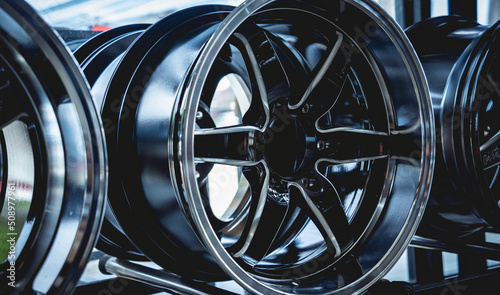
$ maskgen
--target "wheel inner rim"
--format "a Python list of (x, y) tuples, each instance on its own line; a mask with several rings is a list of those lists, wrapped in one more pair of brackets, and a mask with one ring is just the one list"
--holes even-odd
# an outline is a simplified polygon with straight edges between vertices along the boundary
[(15, 85), (13, 74), (7, 66), (6, 62), (2, 60), (0, 64), (0, 94), (2, 98), (11, 99), (15, 97), (19, 100), (17, 106), (13, 103), (7, 106), (7, 110), (14, 115), (3, 122), (2, 123), (1, 148), (2, 176), (1, 190), (3, 205), (0, 216), (2, 223), (2, 229), (6, 229), (5, 236), (15, 241), (15, 248), (11, 247), (2, 250), (0, 254), (0, 261), (16, 262), (18, 255), (22, 251), (30, 233), (30, 229), (33, 224), (33, 216), (28, 217), (32, 202), (35, 184), (35, 163), (32, 139), (33, 132), (30, 133), (28, 126), (33, 131), (34, 127), (33, 123), (24, 123), (30, 121), (22, 102), (25, 98), (25, 94), (20, 93), (19, 85)]

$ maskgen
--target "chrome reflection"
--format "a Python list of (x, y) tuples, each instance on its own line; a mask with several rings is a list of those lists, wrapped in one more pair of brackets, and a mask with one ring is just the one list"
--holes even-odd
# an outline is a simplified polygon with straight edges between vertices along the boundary
[(0, 215), (0, 229), (2, 236), (15, 239), (15, 250), (11, 251), (12, 247), (0, 250), (0, 260), (3, 261), (8, 258), (8, 262), (15, 262), (23, 249), (30, 232), (33, 220), (28, 220), (28, 214), (31, 207), (34, 192), (35, 170), (34, 165), (35, 165), (30, 135), (26, 124), (20, 121), (14, 121), (2, 129), (2, 134), (1, 141), (3, 142), (1, 155), (2, 161), (2, 185), (4, 201)]

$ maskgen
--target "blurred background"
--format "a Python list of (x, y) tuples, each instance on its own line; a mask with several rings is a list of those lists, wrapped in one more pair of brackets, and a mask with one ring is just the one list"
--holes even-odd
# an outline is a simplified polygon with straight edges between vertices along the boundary
[(143, 0), (139, 1), (135, 0), (29, 0), (28, 2), (36, 9), (48, 23), (55, 27), (82, 30), (86, 30), (91, 29), (96, 31), (100, 31), (123, 25), (135, 23), (153, 23), (175, 11), (195, 5), (210, 4), (218, 4), (239, 5), (243, 0)]
[[(35, 7), (48, 23), (55, 27), (61, 27), (82, 30), (91, 30), (99, 31), (118, 26), (133, 23), (152, 23), (174, 11), (197, 4), (216, 3), (234, 5), (240, 4), (243, 0), (144, 0), (140, 1), (134, 0), (28, 0), (29, 3)], [(491, 24), (500, 19), (500, 1), (496, 0), (411, 0), (373, 0), (383, 6), (398, 22), (403, 28), (416, 22), (429, 17), (452, 14), (459, 14), (476, 20), (482, 24)]]

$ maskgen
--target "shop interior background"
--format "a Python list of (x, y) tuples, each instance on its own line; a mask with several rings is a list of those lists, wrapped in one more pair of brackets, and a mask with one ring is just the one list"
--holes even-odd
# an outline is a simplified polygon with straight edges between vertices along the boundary
[[(63, 27), (72, 29), (85, 30), (89, 29), (100, 30), (133, 23), (152, 23), (177, 10), (197, 4), (216, 3), (234, 5), (240, 4), (243, 0), (219, 0), (215, 1), (199, 0), (144, 0), (140, 1), (134, 0), (29, 0), (28, 2), (35, 7), (48, 23), (55, 27)], [(422, 12), (415, 9), (414, 14), (436, 16), (452, 14), (451, 8), (455, 2), (467, 5), (473, 5), (469, 10), (469, 17), (474, 18), (481, 24), (491, 24), (500, 19), (500, 0), (478, 0), (476, 5), (471, 1), (445, 0), (373, 0), (382, 6), (404, 27), (419, 20), (419, 16), (410, 20), (402, 14), (405, 5), (410, 5), (416, 8), (424, 6), (430, 8), (430, 12)]]

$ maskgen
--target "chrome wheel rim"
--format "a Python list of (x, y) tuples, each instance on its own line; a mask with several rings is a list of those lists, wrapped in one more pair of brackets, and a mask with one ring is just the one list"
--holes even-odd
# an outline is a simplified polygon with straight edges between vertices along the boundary
[[(361, 292), (383, 275), (403, 252), (417, 226), (427, 199), (434, 160), (434, 126), (428, 90), (419, 64), (405, 36), (379, 7), (367, 1), (332, 2), (324, 7), (301, 1), (282, 2), (257, 0), (246, 2), (230, 14), (231, 8), (198, 7), (176, 13), (148, 29), (127, 52), (111, 80), (103, 108), (103, 120), (108, 132), (110, 175), (124, 188), (125, 196), (110, 195), (110, 202), (124, 231), (148, 258), (179, 274), (199, 279), (224, 279), (221, 269), (252, 293), (346, 293)], [(228, 189), (219, 187), (219, 191), (231, 192), (229, 198), (218, 198), (210, 176), (219, 166), (233, 166), (223, 173), (233, 185)], [(341, 106), (334, 107), (335, 98), (324, 98), (319, 94), (326, 91), (338, 95)], [(264, 247), (256, 248), (250, 236), (268, 240)], [(313, 25), (305, 31), (297, 29), (304, 20)], [(371, 38), (358, 32), (360, 27), (372, 33)], [(230, 101), (219, 98), (232, 92)], [(290, 249), (301, 244), (295, 255)], [(276, 140), (268, 140), (272, 133)]]
[[(399, 53), (403, 52), (407, 63), (402, 67), (410, 72), (412, 89), (419, 89), (414, 106), (419, 118), (406, 117), (408, 125), (404, 126), (404, 116), (400, 108), (402, 101), (398, 101), (398, 94), (394, 92), (391, 103), (382, 103), (386, 109), (388, 128), (386, 135), (405, 146), (415, 148), (402, 137), (395, 136), (405, 134), (419, 143), (420, 148), (413, 149), (413, 155), (408, 151), (398, 151), (393, 145), (388, 155), (390, 159), (382, 191), (388, 195), (381, 195), (379, 205), (384, 207), (383, 213), (374, 209), (372, 217), (377, 222), (365, 224), (365, 231), (351, 239), (342, 237), (345, 226), (338, 229), (331, 229), (330, 224), (347, 224), (344, 210), (329, 210), (316, 203), (305, 192), (312, 192), (305, 185), (308, 181), (299, 183), (299, 179), (293, 179), (289, 186), (299, 188), (304, 201), (302, 207), (314, 221), (325, 239), (328, 248), (314, 258), (293, 267), (281, 269), (276, 277), (255, 268), (255, 263), (241, 260), (241, 249), (248, 250), (244, 245), (238, 252), (232, 251), (224, 246), (214, 228), (214, 224), (207, 212), (206, 198), (200, 192), (199, 179), (201, 173), (195, 167), (195, 163), (200, 162), (220, 163), (239, 166), (261, 166), (261, 175), (265, 175), (260, 182), (265, 187), (269, 180), (270, 170), (277, 170), (272, 164), (266, 168), (266, 157), (251, 161), (228, 158), (237, 154), (233, 151), (224, 153), (212, 159), (207, 159), (204, 154), (199, 155), (203, 148), (197, 149), (196, 143), (200, 137), (212, 134), (224, 135), (226, 142), (231, 142), (232, 138), (225, 135), (237, 132), (266, 132), (266, 123), (273, 120), (268, 113), (273, 106), (267, 108), (263, 102), (260, 122), (265, 124), (260, 126), (256, 123), (245, 130), (241, 126), (237, 126), (238, 131), (220, 128), (201, 130), (196, 127), (196, 120), (203, 89), (212, 65), (226, 42), (233, 36), (236, 29), (241, 30), (248, 18), (260, 25), (259, 13), (270, 12), (289, 9), (286, 13), (282, 13), (283, 19), (288, 20), (285, 15), (300, 10), (301, 4), (293, 3), (288, 4), (260, 1), (248, 1), (232, 13), (223, 23), (207, 44), (193, 67), (193, 74), (188, 78), (187, 86), (182, 98), (179, 118), (172, 120), (179, 123), (174, 128), (180, 137), (174, 139), (172, 146), (175, 155), (179, 155), (180, 166), (177, 171), (181, 179), (178, 184), (189, 206), (190, 212), (200, 236), (209, 250), (227, 273), (249, 291), (257, 293), (300, 293), (351, 294), (355, 292), (361, 292), (388, 270), (405, 248), (417, 226), (425, 204), (431, 180), (434, 160), (434, 131), (429, 98), (421, 70), (412, 51), (403, 35), (377, 6), (361, 1), (346, 1), (345, 5), (322, 7), (334, 19), (332, 23), (342, 19), (342, 13), (337, 14), (341, 8), (352, 13), (365, 14), (372, 18), (381, 29)], [(392, 212), (391, 203), (385, 200), (397, 198), (402, 187), (400, 181), (403, 174), (413, 183), (404, 216), (396, 217), (398, 213)], [(400, 227), (394, 228), (393, 235), (385, 236), (383, 242), (380, 235), (386, 221), (394, 224), (391, 220), (401, 220)], [(260, 92), (261, 99), (266, 92), (265, 83), (256, 79), (253, 95)], [(267, 192), (254, 195), (260, 199), (254, 205), (256, 211), (263, 210)], [(333, 194), (334, 189), (316, 173), (316, 182), (322, 182), (321, 188)], [(337, 32), (345, 37), (349, 36), (346, 26), (338, 25)], [(327, 46), (331, 50), (323, 61), (332, 62), (327, 56), (335, 56), (335, 45)], [(299, 103), (289, 103), (290, 111), (303, 107), (300, 99)], [(247, 67), (257, 72), (260, 60)], [(317, 79), (312, 78), (306, 92), (315, 86)], [(324, 149), (324, 143), (314, 142), (315, 149)], [(249, 230), (250, 236), (256, 233), (253, 221)], [(384, 252), (379, 256), (373, 255), (375, 247)], [(308, 6), (306, 3), (303, 7), (318, 9), (321, 16), (321, 8)], [(400, 126), (393, 129), (396, 117)], [(372, 130), (376, 136), (383, 135), (377, 130)], [(258, 220), (259, 216), (253, 215), (252, 221)], [(343, 45), (339, 36), (336, 44)], [(252, 135), (247, 135), (247, 142), (251, 141)], [(321, 133), (320, 129), (316, 120), (316, 130)], [(322, 68), (312, 72), (321, 74)], [(416, 120), (422, 125), (412, 125)], [(290, 178), (290, 175), (283, 175), (283, 179)], [(356, 45), (355, 37), (350, 40)], [(311, 110), (301, 110), (306, 114)], [(266, 226), (275, 226), (266, 222)], [(384, 65), (378, 64), (379, 70)], [(415, 155), (417, 160), (410, 160)], [(245, 237), (246, 245), (249, 239)], [(379, 60), (384, 57), (376, 56)], [(378, 146), (385, 145), (378, 142)], [(410, 167), (402, 174), (398, 174)]]
[[(2, 292), (13, 294), (24, 292), (67, 294), (76, 286), (94, 246), (101, 223), (103, 204), (106, 187), (106, 158), (103, 152), (105, 147), (100, 121), (88, 91), (87, 85), (69, 53), (59, 39), (31, 8), (22, 1), (4, 1), (0, 4), (1, 24), (2, 99), (5, 105), (2, 122), (2, 151), (3, 179), (10, 184), (2, 188), (2, 217), (5, 212), (16, 212), (18, 218), (12, 228), (1, 220), (2, 240), (4, 235), (17, 239), (13, 250), (9, 248), (7, 260), (3, 261), (0, 272), (2, 276)], [(12, 275), (12, 264), (15, 264), (14, 280), (6, 277)], [(7, 285), (15, 280), (15, 287)], [(8, 198), (12, 195), (20, 199)]]

